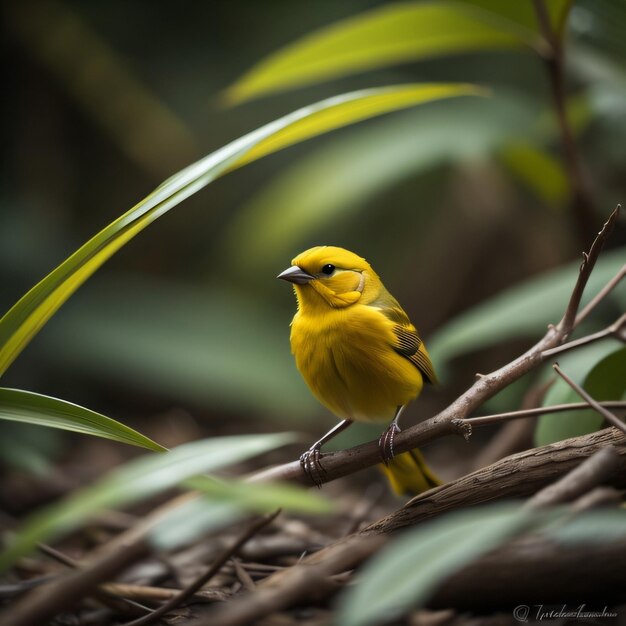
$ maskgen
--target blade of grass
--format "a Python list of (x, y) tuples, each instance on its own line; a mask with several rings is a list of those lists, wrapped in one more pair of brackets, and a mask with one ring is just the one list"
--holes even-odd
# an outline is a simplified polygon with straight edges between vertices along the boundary
[(222, 175), (252, 161), (298, 142), (368, 118), (440, 98), (468, 95), (484, 95), (484, 91), (471, 85), (455, 84), (409, 84), (383, 88), (364, 90), (336, 96), (298, 110), (266, 125), (238, 139), (186, 168), (163, 183), (131, 209), (106, 227), (80, 248), (19, 300), (0, 321), (0, 375), (4, 372), (39, 330), (67, 299), (109, 258), (149, 224), (169, 210)]
[(145, 448), (153, 451), (162, 452), (166, 449), (137, 431), (115, 420), (83, 407), (57, 398), (17, 389), (0, 388), (0, 419), (44, 426), (102, 437), (120, 442)]

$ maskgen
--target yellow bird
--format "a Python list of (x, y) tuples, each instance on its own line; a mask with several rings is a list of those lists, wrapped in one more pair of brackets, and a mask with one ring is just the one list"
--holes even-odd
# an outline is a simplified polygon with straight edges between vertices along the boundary
[(386, 473), (396, 491), (417, 493), (440, 483), (426, 465), (418, 450), (411, 451), (394, 458), (393, 442), (401, 413), (408, 403), (420, 394), (424, 382), (435, 383), (437, 379), (427, 351), (415, 328), (397, 301), (386, 289), (378, 276), (366, 260), (343, 248), (328, 246), (318, 246), (305, 251), (293, 259), (291, 266), (276, 277), (293, 283), (298, 305), (298, 309), (291, 324), (291, 347), (299, 370), (310, 389), (320, 402), (342, 420), (300, 457), (302, 467), (315, 483), (322, 484), (313, 472), (324, 472), (320, 460), (320, 449), (328, 441), (355, 421), (376, 422), (391, 422), (380, 438), (379, 446)]

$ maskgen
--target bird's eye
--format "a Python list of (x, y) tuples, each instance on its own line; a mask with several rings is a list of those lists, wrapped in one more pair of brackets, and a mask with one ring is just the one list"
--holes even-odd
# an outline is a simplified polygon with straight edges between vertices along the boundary
[(327, 275), (331, 275), (335, 270), (335, 266), (331, 264), (327, 264), (322, 267), (322, 273)]

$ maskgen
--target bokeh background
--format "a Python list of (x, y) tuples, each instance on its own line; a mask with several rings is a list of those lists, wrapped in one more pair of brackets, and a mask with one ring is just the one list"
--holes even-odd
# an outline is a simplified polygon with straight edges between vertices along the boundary
[[(3, 72), (5, 100), (2, 192), (0, 199), (0, 308), (4, 311), (92, 235), (133, 205), (171, 174), (243, 134), (308, 103), (359, 88), (416, 81), (469, 82), (490, 87), (491, 97), (440, 101), (374, 119), (294, 146), (220, 179), (167, 214), (121, 250), (63, 306), (8, 371), (2, 385), (49, 394), (84, 405), (136, 427), (167, 446), (204, 435), (294, 429), (304, 433), (302, 448), (326, 431), (335, 419), (314, 401), (298, 374), (289, 351), (288, 326), (296, 305), (289, 286), (273, 279), (299, 251), (316, 244), (341, 245), (368, 258), (418, 326), (442, 375), (442, 386), (428, 391), (407, 413), (406, 424), (430, 416), (471, 383), (474, 374), (505, 363), (559, 318), (575, 276), (577, 259), (596, 232), (584, 233), (573, 216), (545, 65), (539, 56), (524, 49), (454, 55), (360, 73), (226, 108), (219, 94), (261, 58), (319, 28), (384, 4), (365, 0), (305, 2), (301, 0), (178, 2), (65, 1), (4, 2)], [(580, 0), (571, 10), (566, 41), (568, 111), (592, 189), (596, 231), (617, 203), (626, 199), (626, 6), (610, 0)], [(120, 446), (54, 431), (1, 424), (0, 449), (6, 465), (51, 478), (50, 468), (83, 450), (83, 473), (94, 474), (126, 453)], [(564, 273), (553, 275), (538, 303), (523, 307), (512, 295), (499, 300), (500, 322), (487, 317), (480, 333), (460, 315), (508, 290), (563, 266)], [(451, 463), (472, 455), (490, 431), (470, 443), (448, 442), (427, 451), (444, 476)], [(517, 409), (530, 381), (523, 381), (491, 404), (494, 409)], [(28, 506), (23, 479), (3, 482), (3, 500)], [(623, 296), (600, 309), (590, 328), (608, 324), (624, 301)], [(613, 259), (625, 258), (626, 230), (623, 219), (610, 243)], [(337, 445), (370, 439), (375, 433), (356, 430)], [(451, 346), (449, 328), (466, 329), (468, 335)]]

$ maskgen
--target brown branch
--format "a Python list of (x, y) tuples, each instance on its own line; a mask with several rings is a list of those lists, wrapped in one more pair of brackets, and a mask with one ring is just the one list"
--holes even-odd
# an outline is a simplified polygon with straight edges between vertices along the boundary
[(582, 397), (589, 405), (592, 408), (602, 415), (609, 423), (623, 432), (626, 433), (626, 424), (611, 412), (593, 398), (581, 387), (566, 374), (561, 369), (557, 363), (552, 366), (555, 370), (576, 393)]
[(533, 0), (539, 27), (548, 45), (544, 55), (544, 60), (548, 74), (553, 103), (560, 132), (561, 143), (569, 182), (573, 196), (572, 201), (572, 207), (576, 221), (579, 239), (585, 246), (589, 232), (593, 229), (595, 209), (588, 179), (584, 170), (579, 152), (574, 138), (574, 134), (567, 118), (565, 81), (564, 70), (564, 52), (561, 38), (554, 31), (546, 8), (544, 0)]
[(621, 207), (617, 205), (594, 240), (588, 252), (583, 254), (583, 261), (579, 270), (579, 276), (571, 296), (565, 313), (562, 319), (557, 326), (557, 330), (564, 335), (558, 345), (568, 337), (575, 326), (576, 318), (582, 296), (589, 278), (605, 242), (612, 232), (619, 215)]
[(250, 525), (233, 544), (224, 549), (218, 557), (205, 572), (196, 579), (176, 596), (169, 600), (163, 605), (148, 615), (143, 616), (135, 620), (126, 623), (124, 626), (143, 626), (153, 622), (181, 604), (203, 587), (244, 544), (254, 536), (263, 528), (272, 522), (280, 514), (280, 509), (270, 515), (265, 516)]
[[(437, 415), (396, 435), (393, 446), (398, 454), (451, 434), (460, 434), (467, 438), (471, 435), (471, 425), (467, 417), (491, 397), (539, 365), (543, 362), (542, 352), (562, 344), (572, 331), (583, 292), (602, 248), (613, 228), (619, 214), (619, 206), (611, 214), (596, 237), (588, 252), (583, 255), (584, 259), (563, 318), (556, 326), (550, 326), (545, 336), (526, 352), (506, 365), (495, 371), (480, 377), (468, 390)], [(319, 479), (323, 484), (381, 462), (377, 442), (370, 442), (349, 449), (322, 455), (322, 461), (325, 472)], [(253, 482), (275, 480), (296, 482), (311, 485), (310, 479), (303, 473), (299, 462), (295, 461), (257, 473), (248, 479)]]
[(106, 553), (88, 566), (69, 572), (50, 583), (37, 588), (16, 603), (8, 610), (0, 615), (0, 623), (4, 626), (31, 626), (35, 624), (46, 624), (52, 616), (62, 611), (74, 601), (87, 595), (100, 583), (111, 578), (134, 562), (144, 557), (150, 553), (149, 545), (144, 541), (135, 541), (120, 549)]
[[(585, 306), (576, 317), (575, 326), (576, 328), (595, 308), (626, 276), (626, 263), (620, 270), (586, 306)], [(616, 209), (621, 210), (621, 205), (618, 204)]]
[(622, 461), (615, 449), (611, 445), (600, 449), (560, 479), (539, 491), (525, 503), (525, 507), (531, 509), (539, 509), (571, 501), (585, 494), (594, 488), (612, 478), (619, 469)]
[(615, 447), (620, 459), (620, 472), (615, 476), (613, 486), (620, 488), (626, 486), (626, 437), (619, 431), (609, 428), (600, 431), (515, 454), (479, 470), (417, 496), (397, 511), (367, 527), (363, 532), (391, 533), (407, 526), (414, 525), (446, 512), (470, 506), (474, 506), (506, 498), (521, 498), (530, 496), (565, 475), (583, 460), (610, 444)]
[[(533, 417), (545, 414), (549, 414), (561, 412), (589, 409), (589, 404), (586, 402), (568, 403), (543, 407), (539, 407), (477, 417), (467, 418), (464, 421), (473, 427), (502, 422), (507, 420)], [(626, 409), (626, 401), (605, 401), (600, 403), (603, 407), (607, 408)]]
[(623, 342), (626, 342), (626, 313), (625, 313), (613, 323), (604, 329), (595, 333), (587, 335), (578, 339), (550, 349), (543, 352), (542, 355), (544, 359), (600, 340), (611, 336)]

